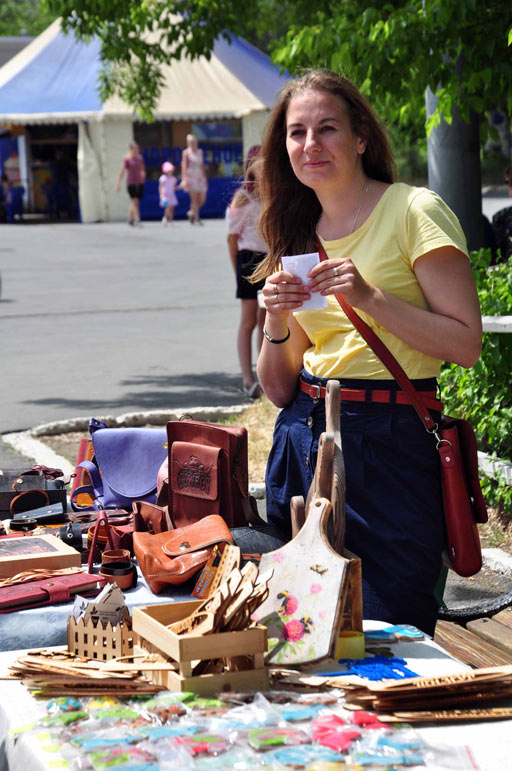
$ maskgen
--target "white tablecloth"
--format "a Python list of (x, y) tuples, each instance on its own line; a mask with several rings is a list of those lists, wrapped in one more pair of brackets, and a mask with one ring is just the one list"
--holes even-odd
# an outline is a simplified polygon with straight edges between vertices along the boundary
[[(67, 644), (67, 620), (71, 612), (73, 603), (69, 602), (55, 605), (49, 605), (8, 613), (0, 613), (0, 651), (8, 651), (29, 648), (48, 647)], [(170, 588), (158, 595), (153, 594), (149, 589), (139, 570), (138, 583), (134, 589), (124, 592), (126, 603), (130, 609), (136, 606), (166, 603), (191, 599), (190, 594), (194, 586), (194, 580), (190, 581), (184, 585)]]
[[(20, 734), (18, 739), (11, 729), (30, 723), (40, 712), (42, 708), (19, 681), (0, 681), (0, 771), (48, 771), (59, 767), (58, 748), (53, 747), (48, 735), (43, 731), (37, 736)], [(465, 768), (473, 768), (477, 771), (507, 771), (512, 768), (512, 755), (511, 750), (512, 720), (459, 723), (424, 727), (414, 726), (426, 743), (437, 747), (466, 748), (464, 752), (467, 758)], [(463, 671), (469, 668), (445, 652), (430, 639), (419, 642), (397, 643), (392, 648), (396, 656), (406, 658), (407, 664), (411, 669), (421, 675), (444, 674)], [(25, 651), (0, 652), (0, 674), (5, 674), (9, 664)], [(365, 622), (365, 629), (383, 625), (372, 622)]]

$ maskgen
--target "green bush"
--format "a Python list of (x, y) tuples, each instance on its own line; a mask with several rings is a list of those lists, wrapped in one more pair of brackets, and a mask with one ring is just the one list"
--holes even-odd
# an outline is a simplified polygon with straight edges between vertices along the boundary
[[(479, 449), (507, 462), (512, 460), (512, 334), (487, 332), (483, 336), (482, 354), (478, 362), (470, 369), (464, 369), (454, 364), (445, 364), (442, 369), (440, 382), (446, 413), (468, 419), (475, 430)], [(487, 316), (512, 315), (512, 259), (489, 269), (490, 253), (487, 249), (471, 253), (471, 260), (479, 297), (482, 315)], [(502, 511), (512, 516), (512, 487), (507, 486), (501, 476), (494, 477), (482, 475), (482, 487), (489, 505), (498, 507)]]

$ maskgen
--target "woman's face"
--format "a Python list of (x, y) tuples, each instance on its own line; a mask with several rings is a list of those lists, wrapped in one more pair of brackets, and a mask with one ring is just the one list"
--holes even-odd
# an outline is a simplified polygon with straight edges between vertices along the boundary
[(292, 168), (296, 176), (303, 184), (316, 190), (334, 188), (351, 182), (361, 169), (361, 157), (366, 147), (366, 141), (361, 137), (353, 133), (347, 109), (343, 99), (324, 91), (306, 91), (296, 95), (289, 103), (286, 118), (286, 147)]
[(187, 144), (190, 149), (195, 150), (196, 150), (198, 145), (196, 137), (193, 135), (188, 135), (187, 138)]

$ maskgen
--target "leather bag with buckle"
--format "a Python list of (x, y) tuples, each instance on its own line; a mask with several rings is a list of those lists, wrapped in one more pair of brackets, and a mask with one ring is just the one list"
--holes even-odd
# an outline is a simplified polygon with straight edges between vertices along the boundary
[[(12, 469), (0, 469), (0, 517), (7, 517), (30, 509), (47, 505), (61, 503), (63, 507), (63, 512), (67, 512), (67, 497), (66, 482), (62, 471), (58, 469), (51, 469), (40, 465), (36, 465), (31, 468), (18, 470)], [(33, 493), (33, 495), (24, 495), (27, 493)]]
[(254, 499), (248, 494), (248, 437), (246, 428), (221, 425), (188, 419), (177, 421), (170, 421), (167, 425), (168, 450), (167, 469), (161, 471), (159, 476), (168, 478), (168, 504), (169, 514), (175, 527), (181, 527), (210, 515), (221, 515), (229, 528), (253, 524), (263, 524), (258, 515)]
[(223, 518), (217, 515), (203, 517), (199, 522), (174, 530), (155, 534), (147, 532), (134, 532), (133, 537), (134, 551), (141, 571), (153, 594), (160, 594), (167, 586), (182, 584), (205, 566), (216, 544), (233, 543), (233, 539)]
[[(441, 463), (441, 476), (446, 536), (446, 544), (442, 561), (459, 575), (466, 577), (476, 574), (482, 567), (481, 547), (477, 523), (487, 523), (488, 515), (479, 480), (477, 446), (476, 439), (472, 426), (464, 419), (442, 415), (439, 425), (435, 422), (420, 392), (415, 387), (391, 352), (342, 295), (335, 295), (343, 311), (363, 338), (393, 376), (406, 394), (425, 428), (435, 440)], [(317, 241), (320, 260), (328, 259), (321, 242)]]
[(77, 469), (86, 469), (92, 484), (78, 487), (72, 492), (71, 501), (74, 510), (80, 510), (76, 503), (79, 496), (86, 493), (94, 499), (94, 509), (104, 509), (115, 508), (131, 510), (134, 500), (142, 500), (154, 503), (156, 499), (158, 471), (167, 454), (166, 446), (166, 429), (137, 427), (119, 428), (109, 428), (101, 421), (91, 419), (89, 426), (95, 455), (91, 461), (85, 460), (78, 464)]

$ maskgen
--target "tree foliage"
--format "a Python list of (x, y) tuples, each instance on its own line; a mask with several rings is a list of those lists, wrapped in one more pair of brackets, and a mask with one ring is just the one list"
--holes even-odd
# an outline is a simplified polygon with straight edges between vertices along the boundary
[(276, 64), (294, 73), (302, 68), (323, 66), (348, 75), (360, 86), (387, 121), (421, 130), (424, 120), (424, 90), (428, 86), (439, 96), (438, 111), (431, 121), (431, 126), (443, 116), (450, 122), (453, 104), (459, 105), (463, 119), (472, 109), (480, 113), (491, 107), (500, 106), (512, 114), (512, 4), (497, 0), (398, 0), (255, 0), (244, 5), (242, 14), (239, 0), (130, 0), (44, 0), (50, 11), (63, 17), (64, 26), (82, 38), (98, 35), (102, 42), (102, 55), (105, 67), (101, 85), (103, 98), (116, 91), (144, 115), (149, 116), (156, 103), (161, 82), (161, 65), (175, 57), (209, 55), (217, 35), (237, 34), (268, 47)]
[(1, 0), (0, 7), (0, 36), (38, 35), (55, 19), (57, 14), (50, 12), (41, 6), (41, 0)]
[(309, 22), (293, 25), (275, 48), (274, 61), (293, 69), (301, 66), (320, 65), (346, 73), (357, 83), (387, 120), (403, 125), (414, 125), (418, 117), (424, 115), (424, 91), (427, 86), (438, 96), (438, 112), (432, 117), (431, 125), (437, 124), (442, 116), (450, 123), (453, 104), (459, 105), (461, 117), (467, 120), (471, 109), (481, 114), (490, 107), (502, 106), (512, 112), (512, 71), (511, 50), (512, 6), (499, 0), (403, 0), (399, 2), (383, 2), (379, 0), (344, 0), (343, 4), (331, 2), (331, 8), (313, 11)]

